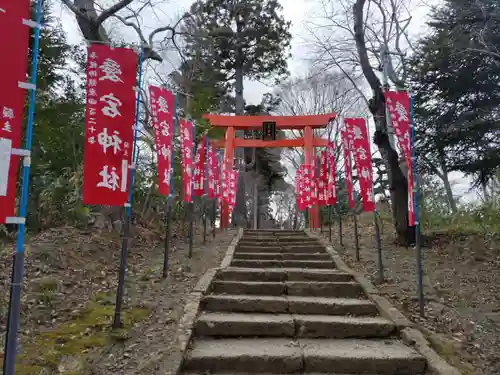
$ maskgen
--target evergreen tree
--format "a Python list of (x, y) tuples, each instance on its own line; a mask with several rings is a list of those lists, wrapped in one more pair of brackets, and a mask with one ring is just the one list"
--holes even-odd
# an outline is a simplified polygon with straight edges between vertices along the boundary
[[(415, 97), (415, 108), (417, 132), (417, 146), (424, 170), (443, 178), (452, 210), (454, 202), (447, 177), (448, 171), (460, 171), (474, 177), (475, 183), (484, 185), (496, 171), (500, 161), (500, 144), (498, 140), (500, 135), (499, 107), (500, 99), (500, 73), (493, 54), (485, 53), (485, 45), (500, 45), (500, 24), (498, 20), (498, 5), (492, 1), (481, 1), (483, 7), (471, 6), (470, 1), (456, 0), (447, 0), (443, 6), (433, 11), (432, 20), (429, 25), (432, 29), (431, 34), (422, 40), (412, 64), (411, 75)], [(488, 15), (495, 14), (494, 18)]]
[[(291, 38), (289, 30), (290, 24), (279, 13), (282, 7), (277, 0), (198, 0), (191, 7), (191, 17), (187, 17), (184, 27), (184, 33), (186, 37), (187, 58), (203, 62), (202, 65), (213, 71), (221, 73), (227, 82), (234, 84), (235, 96), (235, 113), (242, 116), (245, 111), (245, 103), (243, 95), (243, 78), (255, 79), (274, 78), (279, 79), (287, 74), (286, 60)], [(247, 216), (245, 202), (245, 192), (243, 180), (243, 173), (239, 173), (239, 186), (234, 213), (234, 220), (236, 225), (244, 225)], [(240, 160), (245, 161), (244, 154), (238, 152)], [(241, 132), (236, 132), (238, 136), (242, 137)]]

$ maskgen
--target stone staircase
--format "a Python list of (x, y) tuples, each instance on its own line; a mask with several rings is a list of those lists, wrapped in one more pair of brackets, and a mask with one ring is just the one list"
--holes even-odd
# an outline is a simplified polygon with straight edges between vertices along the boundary
[(184, 359), (183, 368), (184, 374), (287, 374), (291, 373), (308, 374), (382, 374), (401, 375), (426, 373), (427, 360), (413, 349), (403, 344), (398, 338), (396, 326), (393, 322), (380, 316), (376, 305), (364, 295), (363, 290), (350, 274), (338, 270), (324, 246), (303, 232), (285, 231), (246, 231), (236, 247), (230, 266), (218, 271), (201, 303), (201, 311), (194, 325), (193, 337)]

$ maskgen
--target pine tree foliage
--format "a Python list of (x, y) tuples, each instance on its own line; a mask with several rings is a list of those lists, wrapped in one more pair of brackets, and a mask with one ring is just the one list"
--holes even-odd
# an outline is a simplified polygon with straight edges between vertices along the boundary
[(445, 167), (445, 171), (460, 171), (474, 177), (476, 183), (485, 183), (494, 173), (500, 162), (500, 122), (499, 114), (500, 92), (500, 72), (494, 54), (494, 46), (500, 46), (500, 13), (497, 2), (489, 1), (478, 1), (471, 6), (471, 1), (455, 0), (447, 0), (443, 6), (433, 11), (430, 25), (432, 32), (428, 37), (422, 39), (412, 63), (411, 74), (415, 95), (418, 148), (427, 171), (436, 172), (436, 166)]

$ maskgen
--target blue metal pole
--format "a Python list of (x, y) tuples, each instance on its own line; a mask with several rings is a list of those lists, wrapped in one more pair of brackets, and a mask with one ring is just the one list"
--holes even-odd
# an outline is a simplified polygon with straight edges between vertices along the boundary
[(173, 193), (172, 195), (173, 187), (174, 161), (174, 145), (175, 133), (177, 125), (177, 95), (174, 95), (173, 122), (174, 126), (172, 131), (171, 154), (171, 171), (169, 189), (169, 196), (167, 200), (166, 209), (166, 230), (164, 248), (163, 278), (168, 278), (169, 256), (169, 250), (171, 237), (172, 219)]
[(424, 306), (423, 275), (423, 263), (420, 236), (419, 208), (418, 205), (418, 193), (417, 170), (417, 161), (415, 145), (414, 109), (414, 101), (413, 96), (409, 95), (410, 113), (411, 140), (412, 144), (412, 158), (413, 180), (413, 193), (414, 203), (415, 225), (415, 240), (417, 261), (418, 285), (417, 284), (418, 289), (419, 311), (421, 316), (425, 315)]
[(139, 68), (137, 80), (137, 86), (136, 111), (136, 115), (134, 125), (133, 147), (132, 160), (132, 166), (133, 166), (130, 170), (129, 193), (129, 197), (127, 210), (127, 214), (130, 219), (132, 212), (131, 206), (133, 197), (133, 188), (135, 175), (137, 151), (137, 141), (138, 127), (140, 115), (140, 89), (142, 85), (142, 65), (144, 54), (144, 50), (141, 48), (139, 56)]
[(130, 169), (129, 190), (129, 198), (127, 204), (126, 210), (125, 225), (122, 244), (120, 265), (116, 301), (113, 324), (113, 328), (122, 328), (121, 315), (123, 300), (124, 285), (126, 273), (126, 262), (128, 246), (130, 235), (130, 228), (131, 224), (133, 189), (136, 164), (136, 157), (138, 126), (140, 115), (140, 89), (142, 85), (142, 65), (144, 54), (143, 48), (142, 47), (139, 54), (139, 68), (137, 76), (137, 88), (136, 109), (136, 113), (134, 125), (133, 148), (132, 159), (132, 165)]
[[(13, 270), (11, 280), (11, 285), (9, 309), (6, 335), (4, 364), (3, 369), (4, 375), (14, 375), (15, 369), (15, 364), (20, 316), (21, 290), (24, 273), (24, 245), (25, 223), (21, 222), (18, 227), (16, 246), (16, 252), (13, 258)], [(40, 34), (42, 11), (42, 0), (37, 0), (35, 11), (36, 12), (35, 19), (36, 24), (34, 33), (34, 37), (31, 76), (31, 83), (34, 87), (30, 90), (29, 99), (28, 117), (25, 144), (25, 149), (29, 151), (32, 145), (33, 126), (35, 106), (36, 92), (37, 72), (39, 57), (39, 50)], [(25, 159), (23, 166), (22, 189), (19, 213), (19, 217), (25, 220), (27, 211), (27, 204), (29, 193), (29, 184), (30, 166), (29, 159)]]

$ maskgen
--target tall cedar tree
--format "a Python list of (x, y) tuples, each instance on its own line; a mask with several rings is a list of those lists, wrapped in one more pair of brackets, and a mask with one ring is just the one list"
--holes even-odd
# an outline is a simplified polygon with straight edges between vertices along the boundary
[[(434, 11), (429, 25), (432, 29), (430, 36), (422, 40), (412, 65), (411, 74), (416, 105), (415, 111), (419, 154), (425, 156), (423, 164), (438, 175), (453, 171), (460, 171), (473, 176), (475, 184), (484, 185), (494, 175), (500, 163), (500, 121), (499, 116), (500, 90), (500, 72), (498, 62), (492, 52), (495, 45), (500, 47), (500, 10), (496, 1), (478, 1), (472, 6), (468, 0), (448, 0), (444, 5)], [(449, 182), (444, 179), (450, 205), (454, 205)], [(440, 171), (435, 170), (439, 165)]]
[[(245, 103), (243, 95), (243, 81), (244, 77), (251, 79), (263, 79), (274, 78), (278, 81), (287, 75), (287, 58), (291, 40), (290, 25), (279, 12), (283, 9), (277, 0), (201, 0), (194, 3), (191, 8), (191, 17), (186, 18), (185, 27), (187, 54), (189, 58), (203, 61), (205, 66), (209, 66), (215, 71), (222, 73), (227, 81), (234, 84), (235, 96), (235, 113), (242, 116), (245, 111)], [(234, 220), (236, 225), (244, 225), (246, 220), (245, 191), (243, 184), (243, 176), (239, 176), (236, 206), (234, 212)], [(243, 137), (238, 131), (238, 136)]]

